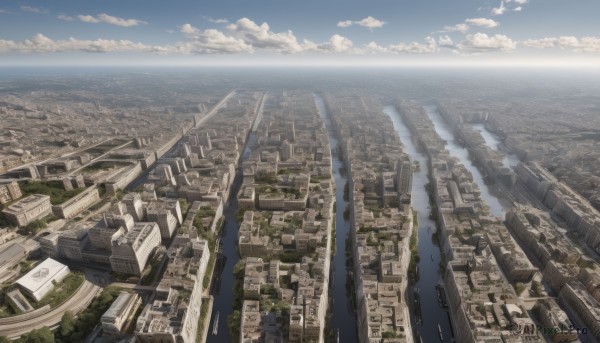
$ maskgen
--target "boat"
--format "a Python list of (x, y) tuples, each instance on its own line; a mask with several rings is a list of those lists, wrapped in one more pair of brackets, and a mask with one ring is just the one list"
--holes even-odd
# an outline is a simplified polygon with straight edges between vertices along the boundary
[(438, 324), (438, 329), (440, 340), (441, 341), (443, 341), (444, 340), (440, 324)]
[(433, 262), (434, 258), (433, 255), (431, 253), (431, 259)]
[(218, 334), (218, 330), (219, 318), (220, 313), (217, 311), (213, 324), (213, 329), (212, 334), (216, 336)]
[(340, 337), (339, 333), (339, 329), (338, 327), (336, 335), (336, 339), (337, 343), (341, 342), (340, 341), (339, 337)]

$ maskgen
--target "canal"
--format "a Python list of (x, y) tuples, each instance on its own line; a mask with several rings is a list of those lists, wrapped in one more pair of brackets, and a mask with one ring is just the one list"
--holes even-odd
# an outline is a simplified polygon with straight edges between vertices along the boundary
[(475, 130), (479, 131), (486, 143), (489, 147), (495, 150), (505, 152), (505, 157), (503, 163), (504, 167), (511, 168), (511, 169), (517, 166), (520, 162), (517, 156), (508, 152), (504, 144), (497, 135), (488, 130), (483, 123), (472, 124), (472, 126)]
[(488, 204), (491, 214), (504, 220), (506, 210), (510, 208), (510, 204), (505, 201), (501, 201), (498, 196), (498, 190), (485, 183), (481, 173), (470, 158), (468, 150), (455, 141), (452, 130), (439, 113), (436, 105), (424, 105), (425, 111), (433, 123), (436, 131), (441, 138), (447, 142), (445, 148), (449, 151), (451, 156), (457, 157), (462, 164), (471, 172), (474, 181), (480, 188), (482, 199)]
[(422, 316), (422, 325), (417, 325), (414, 319), (414, 307), (410, 305), (413, 329), (421, 335), (423, 342), (435, 342), (440, 341), (438, 330), (438, 323), (442, 331), (443, 337), (447, 340), (452, 337), (448, 311), (439, 304), (436, 290), (436, 286), (442, 282), (439, 267), (441, 260), (440, 251), (433, 238), (436, 228), (435, 222), (429, 218), (430, 209), (429, 204), (429, 197), (425, 187), (428, 182), (429, 169), (428, 158), (419, 148), (416, 141), (394, 106), (385, 106), (384, 111), (391, 119), (395, 129), (404, 145), (404, 152), (408, 154), (412, 160), (418, 162), (419, 169), (413, 172), (413, 179), (411, 196), (413, 209), (417, 211), (418, 221), (418, 250), (420, 258), (419, 267), (419, 278), (414, 287), (419, 290)]
[(341, 171), (344, 167), (344, 162), (338, 153), (338, 141), (332, 127), (331, 121), (326, 107), (324, 101), (321, 96), (315, 94), (314, 97), (319, 113), (326, 124), (332, 156), (332, 173), (334, 178), (336, 189), (335, 255), (331, 267), (333, 270), (333, 277), (330, 284), (330, 298), (332, 302), (333, 309), (329, 324), (332, 329), (337, 333), (339, 329), (339, 342), (357, 342), (357, 326), (350, 299), (351, 294), (347, 294), (347, 273), (345, 259), (346, 253), (346, 243), (351, 241), (349, 240), (350, 221), (344, 218), (344, 212), (350, 209), (348, 201), (344, 200), (344, 189), (347, 182), (347, 175)]
[[(218, 343), (235, 341), (239, 339), (231, 340), (227, 325), (227, 317), (233, 313), (233, 307), (235, 280), (233, 271), (234, 267), (239, 260), (239, 255), (237, 249), (238, 230), (239, 226), (236, 219), (236, 214), (238, 207), (237, 193), (238, 193), (243, 179), (241, 170), (238, 168), (229, 196), (229, 200), (224, 210), (223, 214), (225, 222), (220, 233), (220, 250), (224, 258), (224, 264), (219, 275), (213, 273), (213, 280), (216, 284), (213, 293), (213, 304), (210, 325), (206, 330), (208, 330), (206, 343)], [(249, 133), (245, 148), (242, 154), (240, 164), (247, 159), (255, 146), (257, 138), (254, 131)], [(213, 335), (213, 330), (217, 313), (219, 314), (219, 318), (217, 335)], [(260, 120), (258, 116), (256, 120)]]

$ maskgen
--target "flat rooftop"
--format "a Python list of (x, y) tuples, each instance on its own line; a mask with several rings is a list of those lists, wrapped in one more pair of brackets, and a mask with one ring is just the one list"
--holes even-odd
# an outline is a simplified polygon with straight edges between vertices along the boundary
[(54, 279), (54, 277), (66, 268), (68, 269), (67, 266), (51, 258), (48, 258), (38, 265), (29, 272), (22, 277), (16, 282), (31, 292), (34, 293), (48, 282)]

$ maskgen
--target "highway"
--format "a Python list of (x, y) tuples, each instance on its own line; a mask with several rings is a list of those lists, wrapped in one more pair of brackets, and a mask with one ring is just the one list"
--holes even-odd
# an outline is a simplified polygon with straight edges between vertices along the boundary
[(32, 318), (28, 318), (27, 314), (6, 318), (0, 325), (0, 335), (8, 337), (10, 339), (15, 339), (19, 337), (23, 334), (35, 329), (41, 328), (45, 326), (54, 328), (59, 325), (64, 313), (69, 310), (76, 314), (87, 308), (95, 296), (100, 292), (101, 288), (85, 280), (79, 289), (67, 300), (61, 305), (53, 309), (48, 312), (42, 313)]

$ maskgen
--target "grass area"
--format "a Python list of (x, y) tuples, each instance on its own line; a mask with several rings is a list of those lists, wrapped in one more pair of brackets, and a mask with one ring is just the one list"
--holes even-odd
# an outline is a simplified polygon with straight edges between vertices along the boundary
[(178, 200), (180, 205), (181, 211), (183, 218), (185, 218), (187, 214), (189, 208), (189, 204), (187, 200), (185, 199), (180, 199)]
[(255, 178), (255, 182), (258, 183), (276, 184), (277, 182), (277, 175), (275, 174), (263, 174), (261, 175), (256, 175)]
[(200, 343), (204, 342), (203, 340), (204, 336), (205, 324), (206, 317), (208, 314), (209, 301), (207, 300), (203, 300), (202, 302), (199, 320), (198, 323), (198, 328), (196, 338), (196, 343)]
[(408, 275), (409, 279), (412, 283), (416, 283), (419, 277), (416, 270), (417, 263), (419, 262), (420, 258), (418, 254), (418, 219), (417, 212), (413, 210), (413, 230), (411, 234), (409, 242), (409, 246), (411, 254), (408, 270)]
[[(193, 220), (193, 225), (199, 230), (207, 231), (210, 229), (206, 227), (205, 227), (203, 223), (203, 219), (208, 218), (213, 218), (216, 214), (216, 212), (209, 206), (203, 206), (198, 209), (198, 210)], [(200, 231), (199, 234), (200, 236)]]
[[(233, 309), (241, 309), (243, 304), (243, 282), (240, 281), (244, 279), (245, 267), (245, 261), (241, 258), (236, 264), (233, 271), (235, 283), (233, 291)], [(241, 314), (241, 310), (235, 310), (232, 314), (227, 317), (227, 325), (230, 337), (232, 342), (237, 342), (240, 336)]]
[(210, 286), (210, 282), (212, 278), (215, 263), (216, 255), (212, 249), (210, 252), (210, 256), (208, 264), (203, 280), (203, 289), (205, 289)]
[(46, 295), (38, 302), (34, 306), (38, 308), (49, 305), (53, 308), (59, 305), (68, 299), (79, 287), (83, 283), (84, 279), (83, 274), (79, 273), (72, 272), (62, 281), (50, 292)]
[(34, 194), (42, 194), (50, 196), (50, 201), (52, 205), (57, 205), (62, 203), (68, 200), (82, 192), (85, 188), (80, 188), (67, 191), (64, 189), (62, 181), (45, 181), (37, 182), (29, 180), (24, 182), (19, 183), (22, 192), (24, 197)]

